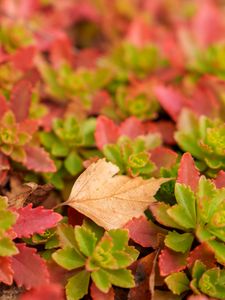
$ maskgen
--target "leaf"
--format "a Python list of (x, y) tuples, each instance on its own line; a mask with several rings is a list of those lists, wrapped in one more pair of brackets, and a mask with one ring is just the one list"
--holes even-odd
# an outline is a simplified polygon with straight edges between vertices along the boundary
[(93, 282), (90, 289), (90, 293), (93, 300), (114, 300), (115, 293), (114, 292), (112, 287), (109, 291), (110, 292), (105, 293), (101, 292), (96, 286)]
[(83, 226), (76, 226), (75, 229), (75, 237), (77, 242), (79, 246), (80, 251), (87, 257), (92, 255), (96, 245), (97, 241), (97, 239), (94, 233)]
[(64, 163), (66, 169), (70, 174), (74, 176), (80, 173), (84, 168), (82, 162), (82, 160), (79, 155), (75, 152), (71, 152), (67, 157)]
[(23, 80), (17, 83), (13, 88), (10, 99), (10, 107), (14, 114), (17, 122), (20, 122), (28, 118), (31, 100), (31, 90), (32, 86), (31, 86), (30, 82)]
[(3, 116), (8, 110), (9, 109), (8, 104), (4, 96), (2, 95), (0, 95), (0, 120)]
[(56, 172), (56, 167), (53, 161), (50, 157), (48, 152), (41, 148), (36, 146), (27, 146), (25, 147), (26, 155), (26, 160), (24, 163), (28, 170), (31, 170), (37, 172)]
[(66, 287), (66, 292), (67, 300), (78, 300), (88, 293), (88, 289), (90, 277), (90, 273), (84, 270), (80, 272), (75, 274), (74, 276), (69, 279), (67, 284)]
[[(157, 290), (156, 289), (153, 297), (151, 300), (181, 300), (182, 298), (180, 296), (176, 295), (175, 296), (172, 292)], [(203, 300), (208, 300), (206, 299), (205, 299)], [(137, 300), (139, 300), (138, 298)]]
[(219, 189), (225, 187), (225, 173), (222, 169), (218, 174), (216, 178), (214, 180), (214, 184), (216, 185), (217, 189)]
[(130, 238), (143, 247), (151, 247), (155, 249), (159, 247), (160, 241), (161, 239), (162, 241), (164, 237), (167, 233), (167, 231), (151, 222), (151, 221), (146, 219), (146, 217), (142, 216), (138, 218), (134, 218), (127, 223), (127, 224), (123, 227), (128, 229)]
[(8, 285), (11, 285), (13, 282), (13, 271), (11, 265), (11, 258), (9, 257), (0, 257), (0, 282), (2, 282)]
[(186, 152), (188, 153), (183, 154), (182, 158), (181, 159), (180, 166), (178, 171), (178, 175), (177, 182), (183, 184), (187, 185), (192, 189), (190, 190), (196, 191), (198, 186), (199, 178), (199, 172), (196, 168), (194, 162), (194, 161), (190, 153)]
[(33, 66), (34, 58), (34, 57), (36, 53), (36, 47), (32, 45), (30, 46), (18, 49), (15, 54), (14, 53), (11, 57), (11, 60), (16, 68), (21, 70), (24, 71), (25, 71), (29, 69)]
[(181, 252), (184, 253), (190, 250), (191, 247), (194, 239), (194, 236), (190, 233), (186, 233), (180, 234), (175, 231), (171, 232), (169, 232), (165, 239), (165, 245), (169, 248), (177, 252)]
[[(85, 170), (76, 181), (72, 189), (69, 199), (64, 203), (74, 208), (94, 221), (94, 222), (108, 230), (110, 229), (123, 227), (132, 217), (137, 217), (143, 214), (144, 211), (154, 199), (153, 197), (159, 188), (161, 183), (165, 182), (167, 179), (153, 179), (145, 180), (139, 177), (132, 179), (126, 176), (114, 176), (119, 172), (119, 168), (111, 163), (106, 162), (103, 158), (96, 163), (94, 163)], [(110, 210), (110, 219), (108, 213)]]
[(108, 275), (104, 269), (100, 269), (95, 271), (94, 270), (91, 274), (91, 277), (94, 283), (99, 290), (103, 293), (108, 293), (110, 291), (111, 287), (112, 286)]
[(56, 231), (59, 238), (60, 245), (62, 248), (69, 247), (76, 248), (77, 243), (76, 242), (74, 232), (74, 228), (70, 225), (63, 223), (62, 223), (58, 225)]
[(119, 130), (119, 134), (120, 136), (123, 135), (130, 137), (132, 139), (134, 139), (139, 136), (145, 134), (145, 129), (143, 124), (140, 120), (133, 116), (128, 118), (124, 121), (124, 122), (120, 124)]
[(220, 299), (224, 299), (225, 297), (225, 288), (224, 284), (225, 280), (225, 271), (223, 268), (222, 270), (218, 268), (214, 268), (206, 271), (202, 276), (199, 281), (199, 287), (202, 292), (212, 297), (215, 297)]
[(189, 187), (182, 184), (176, 183), (175, 188), (175, 196), (178, 203), (178, 204), (173, 206), (167, 210), (168, 215), (177, 223), (181, 226), (188, 229), (195, 228), (196, 222), (196, 201), (195, 196), (191, 189)]
[(183, 272), (177, 272), (179, 273), (174, 273), (166, 277), (165, 281), (170, 290), (175, 294), (178, 295), (182, 294), (184, 291), (188, 291), (190, 289), (189, 286), (189, 281), (185, 273)]
[(0, 238), (0, 257), (5, 257), (14, 255), (18, 253), (18, 251), (13, 241), (8, 237), (2, 237), (4, 238)]
[(159, 256), (159, 267), (161, 276), (166, 276), (172, 273), (181, 271), (185, 269), (186, 267), (186, 265), (187, 253), (179, 253), (174, 251), (167, 248), (164, 248), (161, 252)]
[(117, 125), (111, 120), (104, 116), (99, 116), (97, 119), (95, 134), (95, 139), (97, 147), (101, 150), (102, 149), (104, 145), (111, 143), (115, 143), (117, 140), (119, 136), (119, 129)]
[(112, 284), (117, 286), (120, 287), (127, 288), (131, 288), (135, 286), (135, 284), (134, 279), (130, 270), (124, 269), (121, 269), (117, 270), (109, 270), (111, 271), (105, 270), (108, 275), (109, 279)]
[(44, 260), (36, 253), (38, 251), (34, 248), (30, 248), (23, 244), (17, 244), (17, 248), (19, 249), (19, 254), (12, 257), (12, 267), (14, 274), (14, 279), (19, 287), (23, 286), (27, 289), (34, 288), (48, 283), (49, 277), (48, 269)]
[(210, 268), (214, 267), (216, 262), (214, 254), (211, 248), (205, 243), (201, 243), (200, 245), (194, 248), (195, 249), (191, 251), (187, 259), (188, 265), (188, 267), (191, 267), (194, 263), (196, 260), (200, 260), (205, 265), (209, 268)]
[(17, 212), (19, 215), (15, 225), (14, 224), (13, 229), (16, 233), (18, 238), (19, 237), (29, 237), (35, 233), (39, 233), (40, 234), (44, 232), (45, 230), (56, 226), (58, 222), (63, 218), (60, 214), (56, 213), (49, 209), (46, 209), (40, 206), (35, 208), (32, 208), (32, 204), (30, 204), (25, 207), (23, 207), (17, 210)]
[(44, 285), (38, 288), (33, 289), (30, 291), (26, 292), (20, 296), (20, 300), (44, 300), (54, 299), (55, 300), (63, 300), (65, 299), (63, 289), (61, 285), (60, 284), (50, 283), (51, 284)]
[(77, 251), (73, 248), (67, 247), (66, 248), (60, 249), (53, 253), (52, 257), (56, 262), (58, 264), (62, 267), (68, 270), (72, 270), (78, 268), (85, 265), (85, 258)]

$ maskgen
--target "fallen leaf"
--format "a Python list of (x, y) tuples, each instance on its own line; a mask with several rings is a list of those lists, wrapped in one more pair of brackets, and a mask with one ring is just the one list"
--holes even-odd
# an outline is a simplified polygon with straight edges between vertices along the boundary
[(148, 207), (151, 202), (155, 201), (154, 196), (160, 186), (167, 179), (157, 179), (153, 178), (145, 180), (140, 177), (132, 178), (125, 176), (116, 175), (119, 171), (118, 167), (110, 162), (106, 162), (104, 158), (91, 165), (82, 173), (73, 186), (69, 199), (65, 203), (91, 219), (100, 226), (104, 227), (107, 230), (118, 228), (122, 228), (131, 218), (143, 215), (144, 210)]

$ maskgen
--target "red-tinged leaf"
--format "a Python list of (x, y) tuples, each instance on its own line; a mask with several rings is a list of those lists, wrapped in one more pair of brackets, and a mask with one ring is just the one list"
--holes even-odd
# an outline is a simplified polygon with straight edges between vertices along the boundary
[(216, 178), (213, 180), (215, 184), (218, 189), (223, 188), (225, 187), (225, 172), (221, 170), (218, 174)]
[(175, 128), (175, 124), (169, 121), (160, 121), (156, 123), (158, 130), (161, 134), (164, 142), (169, 145), (173, 145), (176, 144), (174, 137)]
[(143, 123), (135, 117), (133, 116), (128, 118), (127, 118), (124, 122), (120, 124), (119, 131), (119, 135), (125, 135), (133, 139), (140, 135), (144, 135), (145, 133), (145, 129)]
[(62, 62), (66, 62), (72, 65), (74, 60), (74, 58), (73, 47), (72, 47), (70, 39), (65, 35), (63, 34), (54, 41), (51, 46), (50, 53), (50, 57), (51, 61), (55, 67), (59, 67)]
[(99, 290), (93, 282), (90, 289), (90, 293), (93, 300), (114, 300), (115, 295), (114, 292), (113, 288), (110, 289), (108, 293), (104, 293)]
[(183, 184), (187, 185), (194, 191), (196, 191), (198, 186), (199, 178), (199, 172), (195, 166), (194, 161), (190, 153), (186, 152), (188, 153), (183, 154), (182, 158), (181, 159), (180, 166), (178, 171), (178, 175), (177, 182)]
[(171, 168), (176, 162), (178, 156), (176, 152), (168, 148), (164, 147), (157, 147), (150, 152), (151, 154), (151, 161), (153, 161), (159, 170), (162, 167), (167, 168)]
[(14, 114), (18, 123), (24, 120), (28, 117), (29, 113), (30, 106), (31, 100), (31, 91), (32, 87), (30, 82), (23, 80), (24, 81), (19, 81), (13, 88), (10, 99), (10, 107)]
[(5, 98), (3, 95), (0, 95), (0, 119), (2, 118), (5, 113), (9, 108)]
[(107, 144), (116, 142), (119, 136), (119, 127), (110, 119), (104, 116), (99, 116), (97, 119), (95, 134), (95, 138), (97, 147), (100, 149), (101, 149)]
[(181, 271), (185, 269), (186, 268), (187, 260), (187, 253), (179, 253), (167, 248), (164, 248), (161, 252), (159, 256), (159, 263), (160, 275), (162, 276), (166, 276), (172, 273)]
[(48, 300), (52, 299), (57, 300), (63, 300), (65, 299), (63, 289), (61, 285), (50, 283), (52, 284), (49, 284), (41, 286), (38, 288), (33, 289), (23, 294), (20, 298), (20, 300)]
[(124, 227), (125, 228), (129, 230), (129, 235), (132, 240), (144, 247), (151, 247), (155, 249), (157, 248), (164, 238), (164, 237), (167, 233), (167, 231), (156, 225), (152, 222), (147, 220), (146, 217), (142, 216), (138, 218), (134, 218), (127, 223)]
[(78, 225), (82, 225), (83, 221), (85, 217), (85, 216), (76, 210), (71, 207), (68, 207), (67, 211), (68, 215), (68, 223), (73, 226)]
[(215, 298), (210, 298), (204, 295), (190, 295), (192, 296), (188, 297), (188, 300), (218, 300)]
[(159, 102), (163, 108), (175, 122), (178, 118), (181, 111), (183, 107), (187, 105), (188, 101), (185, 96), (182, 95), (179, 91), (172, 87), (167, 87), (161, 84), (159, 84), (155, 86), (154, 91), (157, 98)]
[(34, 46), (27, 46), (29, 47), (22, 48), (18, 50), (17, 51), (16, 53), (11, 56), (11, 60), (16, 68), (20, 70), (25, 71), (33, 67), (35, 54), (36, 54), (36, 47)]
[(9, 257), (0, 257), (0, 282), (2, 282), (8, 285), (11, 285), (13, 281), (13, 271), (11, 265), (11, 258)]
[(138, 19), (134, 19), (130, 25), (129, 28), (126, 38), (129, 42), (138, 47), (142, 47), (145, 45), (150, 42), (150, 40), (152, 33), (150, 27), (143, 19), (137, 18)]
[(99, 91), (98, 91), (94, 97), (92, 102), (92, 106), (90, 112), (90, 114), (100, 114), (104, 108), (111, 105), (112, 104), (112, 100), (110, 95), (107, 91), (103, 90)]
[(13, 229), (19, 238), (24, 237), (28, 238), (29, 237), (35, 233), (39, 233), (40, 234), (44, 232), (45, 230), (56, 226), (58, 222), (63, 218), (60, 214), (54, 212), (50, 209), (44, 209), (43, 207), (39, 206), (35, 208), (32, 208), (32, 204), (30, 204), (25, 207), (20, 208), (16, 211), (19, 215), (15, 225), (14, 225)]
[(198, 246), (192, 251), (190, 253), (187, 259), (188, 267), (191, 267), (194, 263), (196, 260), (200, 260), (203, 263), (208, 267), (211, 268), (215, 267), (216, 263), (216, 260), (214, 254), (207, 244), (203, 243)]
[(136, 286), (130, 290), (128, 294), (128, 298), (129, 300), (150, 299), (151, 294), (150, 291), (150, 276), (154, 267), (154, 263), (156, 256), (156, 252), (152, 252), (146, 256), (136, 261), (132, 264), (130, 268), (135, 277), (135, 280)]
[(192, 27), (194, 35), (196, 36), (197, 41), (202, 47), (206, 47), (213, 43), (218, 42), (224, 38), (225, 29), (224, 22), (224, 17), (223, 13), (213, 0), (207, 0), (203, 1), (200, 1), (200, 3), (198, 11), (193, 20), (193, 27)]
[(26, 147), (25, 148), (26, 156), (27, 156), (26, 160), (24, 164), (27, 168), (28, 169), (37, 172), (56, 172), (56, 167), (53, 161), (50, 157), (48, 152), (47, 152), (42, 148), (34, 146), (28, 146)]
[(23, 120), (20, 124), (19, 122), (19, 130), (22, 130), (20, 131), (25, 132), (31, 135), (32, 136), (38, 129), (38, 122), (39, 121), (35, 120), (25, 119), (27, 120)]
[(34, 248), (30, 248), (23, 244), (17, 244), (17, 247), (20, 253), (12, 257), (12, 267), (14, 274), (14, 279), (19, 287), (23, 286), (27, 289), (35, 288), (43, 285), (48, 284), (49, 279), (49, 275), (47, 267), (45, 262), (36, 252), (38, 251)]

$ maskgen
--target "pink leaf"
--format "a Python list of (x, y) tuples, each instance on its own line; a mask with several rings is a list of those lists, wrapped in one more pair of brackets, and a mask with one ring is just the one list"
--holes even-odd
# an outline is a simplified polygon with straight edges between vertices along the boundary
[(135, 117), (133, 116), (128, 118), (124, 121), (124, 122), (120, 124), (119, 130), (119, 134), (121, 135), (125, 135), (133, 139), (140, 135), (144, 135), (145, 133), (145, 129), (143, 123)]
[(161, 134), (164, 142), (169, 145), (173, 145), (176, 144), (174, 137), (175, 127), (174, 123), (173, 123), (170, 121), (160, 121), (156, 123), (158, 130)]
[(216, 300), (218, 299), (212, 298), (210, 298), (204, 295), (193, 295), (187, 298), (189, 299), (186, 300)]
[(190, 253), (187, 259), (188, 265), (188, 267), (191, 267), (197, 259), (198, 260), (199, 260), (205, 264), (208, 268), (212, 268), (215, 267), (216, 262), (214, 254), (210, 248), (204, 243), (203, 243), (198, 246), (192, 251)]
[(176, 162), (178, 156), (176, 152), (168, 148), (164, 147), (158, 147), (156, 148), (150, 152), (151, 154), (151, 159), (156, 165), (159, 170), (162, 167), (167, 168), (171, 168)]
[(9, 257), (0, 257), (0, 282), (2, 282), (8, 285), (11, 285), (13, 282), (13, 271), (11, 265), (11, 258)]
[(50, 57), (53, 64), (56, 67), (60, 66), (61, 63), (66, 61), (67, 63), (72, 64), (73, 64), (74, 57), (73, 48), (70, 40), (67, 36), (63, 34), (63, 35), (59, 37), (52, 43), (50, 51)]
[(24, 120), (28, 117), (29, 113), (30, 106), (31, 100), (31, 89), (32, 87), (30, 82), (23, 80), (24, 81), (19, 81), (13, 88), (10, 99), (10, 107), (14, 113), (16, 118), (17, 122), (20, 122)]
[(166, 235), (167, 231), (156, 225), (152, 222), (147, 220), (146, 217), (142, 216), (138, 218), (134, 218), (127, 223), (124, 227), (129, 230), (129, 235), (132, 240), (139, 244), (143, 247), (151, 247), (155, 249), (159, 246), (160, 242), (163, 238)]
[(66, 299), (64, 297), (63, 289), (60, 285), (51, 283), (43, 286), (41, 286), (25, 293), (20, 297), (20, 300), (48, 300), (52, 299), (57, 300), (62, 300)]
[(93, 98), (92, 105), (90, 112), (90, 114), (100, 114), (104, 109), (104, 108), (108, 107), (112, 104), (112, 100), (110, 95), (107, 91), (103, 90), (100, 90), (95, 94)]
[(190, 188), (194, 191), (198, 190), (197, 189), (198, 184), (199, 180), (199, 172), (195, 166), (194, 161), (190, 153), (186, 152), (188, 153), (183, 154), (182, 158), (181, 159), (180, 166), (178, 171), (178, 175), (177, 182), (183, 184), (190, 186)]
[(97, 121), (95, 133), (95, 137), (96, 143), (98, 148), (101, 149), (107, 144), (116, 142), (119, 136), (119, 129), (117, 125), (110, 119), (104, 116), (99, 116), (97, 119)]
[(216, 178), (215, 177), (214, 182), (216, 186), (218, 189), (223, 188), (225, 187), (225, 173), (222, 169), (218, 174)]
[(19, 130), (20, 130), (29, 134), (32, 136), (38, 129), (38, 122), (37, 120), (33, 120), (27, 119), (18, 124)]
[(36, 54), (36, 47), (34, 46), (29, 46), (25, 48), (20, 48), (16, 53), (11, 56), (11, 60), (16, 68), (21, 70), (24, 71), (25, 71), (33, 67), (35, 54)]
[(114, 300), (114, 293), (113, 288), (110, 289), (108, 293), (104, 293), (99, 290), (93, 282), (90, 289), (92, 299), (95, 300)]
[(27, 289), (29, 289), (48, 284), (49, 279), (49, 275), (47, 267), (45, 262), (36, 252), (38, 251), (34, 248), (30, 248), (23, 244), (17, 244), (17, 247), (20, 253), (12, 257), (12, 268), (14, 272), (14, 279), (19, 287), (23, 286)]
[(5, 112), (9, 109), (8, 106), (8, 105), (4, 96), (2, 95), (0, 95), (0, 119), (2, 118)]
[(150, 40), (152, 33), (150, 29), (150, 27), (143, 19), (137, 18), (132, 21), (129, 27), (129, 29), (126, 38), (129, 42), (138, 47), (142, 47), (148, 43), (150, 42)]
[(179, 253), (167, 248), (164, 248), (161, 252), (159, 256), (159, 263), (160, 275), (162, 276), (166, 276), (172, 273), (177, 272), (178, 272), (185, 269), (186, 267), (186, 265), (187, 253)]
[(163, 108), (175, 122), (177, 120), (182, 109), (186, 104), (187, 106), (188, 101), (179, 91), (172, 87), (167, 87), (161, 84), (155, 86), (154, 91), (157, 98)]
[(56, 213), (49, 209), (44, 209), (43, 207), (39, 206), (35, 208), (32, 208), (32, 204), (30, 204), (25, 207), (20, 208), (16, 211), (19, 215), (19, 216), (16, 223), (13, 228), (13, 229), (19, 238), (24, 237), (30, 237), (32, 234), (37, 233), (41, 234), (42, 233), (47, 229), (51, 228), (56, 226), (56, 225), (62, 218), (61, 214)]
[(25, 162), (24, 165), (28, 168), (26, 169), (32, 170), (38, 172), (56, 172), (56, 167), (53, 161), (50, 157), (48, 152), (47, 152), (42, 148), (35, 146), (26, 146), (25, 149), (27, 157)]

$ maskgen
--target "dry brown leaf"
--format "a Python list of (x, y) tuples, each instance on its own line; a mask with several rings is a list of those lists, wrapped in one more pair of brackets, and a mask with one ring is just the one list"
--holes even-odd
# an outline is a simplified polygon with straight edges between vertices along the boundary
[(156, 201), (153, 197), (162, 183), (166, 181), (166, 179), (156, 179), (154, 178), (146, 180), (142, 179), (141, 177), (131, 178), (127, 176), (116, 175), (119, 171), (118, 167), (110, 162), (106, 162), (105, 159), (100, 159), (95, 163), (91, 164), (80, 176), (75, 183), (72, 189), (69, 199), (65, 204), (69, 205), (94, 221), (94, 222), (108, 230), (118, 228), (122, 228), (128, 221), (134, 217), (139, 217), (149, 205), (152, 201)]

